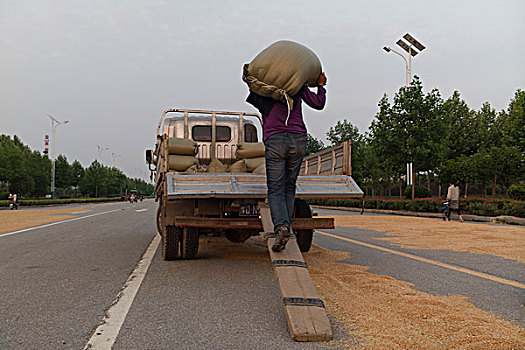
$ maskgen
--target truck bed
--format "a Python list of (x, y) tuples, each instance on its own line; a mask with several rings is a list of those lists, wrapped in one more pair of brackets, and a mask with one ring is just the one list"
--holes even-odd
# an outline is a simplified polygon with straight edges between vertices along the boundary
[[(242, 174), (190, 174), (166, 173), (167, 189), (167, 199), (213, 198), (259, 198), (263, 199), (267, 197), (266, 175)], [(351, 177), (343, 175), (325, 175), (321, 176), (308, 175), (306, 176), (298, 176), (296, 197), (303, 198), (344, 199), (359, 198), (364, 194)]]

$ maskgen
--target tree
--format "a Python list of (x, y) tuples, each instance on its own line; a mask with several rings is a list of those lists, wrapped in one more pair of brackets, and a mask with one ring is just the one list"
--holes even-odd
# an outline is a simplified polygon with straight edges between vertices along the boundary
[(509, 104), (507, 111), (501, 111), (500, 118), (502, 121), (502, 131), (504, 135), (508, 137), (507, 143), (513, 146), (517, 146), (524, 155), (525, 153), (525, 92), (519, 88), (515, 93), (514, 97)]
[(34, 184), (33, 191), (28, 195), (40, 197), (44, 196), (49, 193), (51, 180), (51, 170), (52, 164), (50, 160), (47, 156), (42, 156), (38, 151), (33, 151), (30, 156), (31, 170), (31, 176), (33, 180)]
[(324, 149), (325, 147), (322, 141), (314, 137), (310, 134), (308, 132), (307, 137), (307, 146), (306, 155), (309, 155), (320, 151)]
[(128, 178), (117, 168), (106, 168), (105, 176), (102, 182), (102, 189), (101, 195), (106, 196), (117, 196), (122, 194), (126, 187)]
[(331, 145), (335, 145), (347, 141), (351, 141), (355, 142), (361, 140), (361, 136), (359, 132), (359, 129), (350, 122), (345, 119), (342, 121), (338, 121), (336, 125), (330, 128), (326, 134), (329, 141), (330, 141)]
[(494, 125), (499, 129), (500, 145), (498, 149), (493, 150), (501, 159), (500, 181), (505, 190), (505, 196), (508, 197), (510, 186), (514, 183), (525, 180), (525, 92), (519, 89), (515, 93), (514, 97), (509, 104), (507, 111), (501, 111), (498, 115), (498, 117)]
[[(469, 158), (478, 151), (481, 136), (474, 131), (476, 127), (476, 113), (469, 108), (466, 102), (462, 100), (458, 91), (455, 91), (443, 104), (440, 114), (440, 141), (435, 153), (437, 167), (434, 171), (438, 176), (439, 185), (446, 187), (451, 179), (458, 181), (465, 185), (464, 193), (468, 193), (468, 184), (473, 181), (475, 177), (472, 173), (474, 159)], [(459, 157), (467, 157), (458, 162), (453, 161)]]
[(71, 187), (72, 186), (76, 188), (79, 186), (79, 183), (84, 174), (85, 171), (81, 164), (78, 160), (76, 160), (72, 163), (71, 167), (72, 175)]
[(35, 194), (42, 195), (46, 193), (49, 185), (50, 163), (47, 157), (43, 157), (37, 152), (32, 150), (27, 146), (15, 135), (12, 140), (9, 135), (0, 135), (0, 181), (7, 183), (10, 191), (21, 195), (28, 196)]
[(384, 167), (386, 179), (394, 179), (404, 173), (406, 163), (414, 162), (414, 170), (426, 171), (428, 175), (437, 168), (436, 159), (433, 155), (439, 150), (439, 133), (440, 129), (439, 112), (443, 103), (438, 90), (434, 89), (425, 95), (420, 80), (415, 76), (412, 86), (403, 87), (395, 94), (392, 106), (388, 103), (388, 99), (386, 95), (379, 102), (380, 111), (376, 115), (376, 119), (371, 123), (370, 134), (373, 140), (371, 144), (378, 149), (382, 158), (387, 162)]
[(68, 188), (72, 186), (73, 178), (73, 172), (71, 167), (68, 162), (66, 157), (63, 155), (59, 155), (55, 161), (55, 183), (56, 187), (64, 189)]
[(99, 187), (101, 186), (102, 180), (104, 176), (105, 171), (105, 167), (95, 160), (91, 164), (85, 171), (84, 175), (80, 181), (79, 185), (81, 193), (90, 197), (99, 197)]

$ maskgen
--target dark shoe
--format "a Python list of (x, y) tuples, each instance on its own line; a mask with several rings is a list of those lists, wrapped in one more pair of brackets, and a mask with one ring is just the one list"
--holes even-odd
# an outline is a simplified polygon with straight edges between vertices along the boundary
[(288, 241), (292, 236), (291, 232), (289, 230), (286, 226), (281, 226), (277, 232), (277, 236), (274, 243), (271, 249), (275, 252), (279, 252), (285, 249), (285, 247)]
[(264, 239), (266, 239), (266, 240), (270, 238), (276, 238), (276, 233), (274, 232), (266, 232), (264, 235)]

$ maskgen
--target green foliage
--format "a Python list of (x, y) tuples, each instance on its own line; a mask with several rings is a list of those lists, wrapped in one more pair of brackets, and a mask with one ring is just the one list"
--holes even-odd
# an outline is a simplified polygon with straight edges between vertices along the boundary
[(84, 174), (79, 183), (79, 187), (82, 194), (89, 197), (112, 196), (123, 194), (128, 192), (131, 190), (137, 190), (139, 194), (147, 195), (152, 194), (154, 190), (154, 186), (140, 179), (128, 179), (119, 169), (106, 167), (95, 161), (85, 170)]
[(55, 161), (55, 186), (61, 188), (65, 188), (70, 187), (73, 181), (73, 171), (71, 166), (68, 162), (66, 157), (60, 154)]
[(71, 168), (72, 178), (71, 182), (71, 186), (75, 187), (75, 188), (79, 186), (79, 183), (81, 179), (84, 175), (85, 171), (84, 169), (78, 160), (76, 160), (72, 163)]
[(31, 151), (29, 147), (23, 144), (21, 140), (15, 135), (12, 140), (9, 135), (0, 135), (0, 181), (9, 184), (9, 191), (23, 195), (41, 195), (47, 192), (47, 185), (50, 181), (51, 163), (47, 157), (41, 155), (35, 151)]
[(308, 133), (307, 136), (307, 146), (306, 155), (312, 154), (320, 151), (324, 149), (325, 147), (322, 141), (314, 137)]
[[(142, 194), (151, 194), (154, 190), (153, 186), (140, 179), (131, 179), (125, 176), (119, 169), (106, 167), (95, 161), (85, 170), (77, 159), (70, 165), (65, 156), (59, 155), (55, 162), (55, 185), (59, 197), (66, 198), (76, 194), (79, 187), (82, 194), (92, 197), (118, 196), (132, 189), (136, 189)], [(42, 197), (50, 193), (52, 163), (47, 156), (42, 156), (39, 152), (31, 151), (29, 147), (23, 144), (17, 136), (0, 135), (0, 185), (7, 188), (9, 192), (18, 194), (25, 197)]]
[[(525, 201), (497, 200), (469, 199), (467, 200), (460, 200), (460, 208), (463, 214), (468, 214), (484, 216), (500, 216), (505, 215), (519, 217), (525, 217)], [(389, 199), (377, 198), (365, 198), (364, 203), (365, 209), (376, 209), (398, 211), (428, 212), (441, 213), (441, 207), (442, 199), (434, 198), (410, 200)], [(363, 204), (362, 200), (338, 200), (308, 199), (308, 204), (343, 207), (362, 208)]]
[[(416, 185), (414, 190), (415, 194), (415, 198), (428, 198), (432, 197), (432, 193), (431, 192), (428, 188)], [(408, 186), (407, 186), (405, 190), (404, 195), (406, 199), (411, 199), (412, 197), (412, 186), (410, 185)]]
[(338, 121), (336, 125), (330, 128), (326, 134), (329, 141), (334, 145), (347, 141), (351, 141), (355, 142), (360, 140), (361, 136), (357, 127), (350, 122), (345, 119), (342, 121)]
[(525, 182), (522, 180), (519, 184), (515, 184), (509, 187), (509, 197), (517, 200), (525, 200)]
[(9, 196), (9, 193), (7, 192), (1, 192), (0, 195), (0, 200), (8, 200)]
[(367, 148), (367, 140), (365, 136), (359, 132), (359, 129), (346, 119), (342, 121), (338, 121), (335, 126), (330, 128), (326, 135), (332, 146), (343, 142), (350, 141), (352, 142), (352, 155), (351, 162), (353, 177), (359, 186), (363, 186), (366, 178), (368, 174), (367, 170), (368, 168), (366, 162), (371, 159), (367, 152), (370, 148)]
[[(504, 191), (506, 197), (511, 184), (524, 180), (525, 168), (525, 94), (522, 90), (517, 90), (506, 111), (497, 112), (486, 102), (479, 111), (472, 111), (457, 91), (444, 102), (437, 89), (424, 94), (420, 80), (416, 77), (411, 87), (402, 87), (395, 95), (391, 104), (386, 95), (381, 98), (378, 105), (378, 111), (353, 158), (357, 165), (354, 169), (353, 175), (360, 186), (384, 193), (404, 181), (407, 162), (413, 161), (417, 176), (422, 174), (436, 185), (432, 188), (447, 187), (449, 180), (454, 179), (465, 185), (465, 195), (469, 189), (483, 195), (490, 186), (493, 197)], [(341, 122), (339, 127), (331, 129), (333, 135), (336, 130), (343, 130)]]

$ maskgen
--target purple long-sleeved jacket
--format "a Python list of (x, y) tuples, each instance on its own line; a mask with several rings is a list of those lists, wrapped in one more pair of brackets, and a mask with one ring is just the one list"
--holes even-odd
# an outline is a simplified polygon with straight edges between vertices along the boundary
[(294, 97), (294, 108), (290, 113), (287, 124), (286, 121), (288, 114), (288, 106), (282, 102), (276, 101), (268, 97), (263, 97), (251, 91), (246, 101), (258, 109), (262, 115), (263, 119), (263, 139), (265, 140), (271, 135), (282, 132), (288, 132), (302, 134), (308, 133), (303, 119), (301, 101), (303, 101), (309, 106), (314, 109), (321, 110), (324, 108), (326, 101), (326, 90), (323, 86), (318, 86), (317, 94), (311, 91), (305, 86), (298, 95)]

